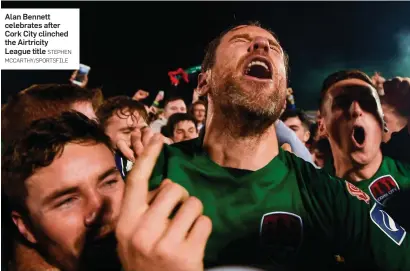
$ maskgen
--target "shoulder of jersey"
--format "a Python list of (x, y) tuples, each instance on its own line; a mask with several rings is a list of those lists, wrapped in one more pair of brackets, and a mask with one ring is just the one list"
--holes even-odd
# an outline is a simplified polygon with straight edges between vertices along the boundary
[(384, 156), (383, 159), (385, 160), (388, 167), (392, 174), (397, 173), (405, 176), (408, 178), (410, 178), (410, 163), (394, 159), (388, 156)]
[(293, 168), (298, 174), (302, 175), (304, 181), (309, 182), (315, 182), (321, 179), (326, 179), (327, 181), (332, 180), (341, 180), (336, 177), (332, 176), (327, 173), (325, 169), (319, 169), (314, 166), (309, 162), (306, 161), (292, 153), (285, 151), (281, 150), (279, 155), (281, 159), (289, 168)]

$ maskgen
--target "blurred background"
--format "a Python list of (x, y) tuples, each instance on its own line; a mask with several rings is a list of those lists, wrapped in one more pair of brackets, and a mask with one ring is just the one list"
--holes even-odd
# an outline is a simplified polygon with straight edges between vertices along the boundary
[[(219, 33), (234, 24), (256, 20), (276, 33), (282, 45), (290, 57), (289, 86), (293, 88), (297, 106), (309, 110), (317, 109), (316, 98), (325, 76), (336, 70), (350, 68), (357, 68), (371, 74), (378, 70), (385, 77), (410, 75), (410, 2), (151, 2), (3, 2), (1, 8), (80, 8), (80, 62), (90, 66), (89, 87), (102, 87), (105, 97), (124, 94), (132, 96), (138, 88), (151, 92), (147, 104), (153, 101), (158, 90), (164, 90), (167, 95), (178, 95), (184, 97), (189, 103), (192, 96), (192, 90), (196, 85), (196, 74), (189, 77), (189, 83), (182, 82), (176, 87), (172, 86), (168, 76), (169, 71), (201, 65), (207, 43)], [(67, 83), (72, 71), (12, 71), (2, 70), (1, 94), (2, 104), (7, 101), (8, 96), (35, 83)]]

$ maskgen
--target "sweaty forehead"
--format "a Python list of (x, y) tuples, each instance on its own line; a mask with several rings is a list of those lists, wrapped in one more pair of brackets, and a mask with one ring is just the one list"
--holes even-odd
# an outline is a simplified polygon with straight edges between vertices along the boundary
[(233, 37), (237, 35), (249, 35), (251, 38), (256, 36), (263, 37), (264, 37), (271, 40), (276, 43), (279, 43), (277, 39), (273, 36), (271, 32), (260, 27), (251, 25), (241, 25), (234, 28), (225, 34), (221, 40), (221, 43), (228, 41)]

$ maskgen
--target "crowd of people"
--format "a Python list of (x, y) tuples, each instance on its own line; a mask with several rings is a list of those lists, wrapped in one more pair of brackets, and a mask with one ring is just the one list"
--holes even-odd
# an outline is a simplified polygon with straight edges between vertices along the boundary
[(315, 120), (310, 120), (303, 111), (289, 106), (291, 99), (287, 77), (287, 55), (273, 33), (257, 24), (248, 24), (228, 29), (210, 43), (203, 60), (197, 86), (189, 105), (181, 97), (164, 97), (164, 92), (159, 92), (151, 106), (144, 103), (149, 95), (148, 91), (138, 90), (133, 97), (121, 96), (104, 98), (101, 89), (87, 89), (87, 79), (83, 85), (61, 84), (34, 85), (14, 95), (2, 108), (2, 270), (161, 270), (196, 271), (221, 267), (245, 266), (263, 270), (410, 270), (409, 208), (410, 170), (410, 78), (397, 77), (387, 80), (379, 74), (370, 76), (359, 70), (336, 71), (324, 79)]

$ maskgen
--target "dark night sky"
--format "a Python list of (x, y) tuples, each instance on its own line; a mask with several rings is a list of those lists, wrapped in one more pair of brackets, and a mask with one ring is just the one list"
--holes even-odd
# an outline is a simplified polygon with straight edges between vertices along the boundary
[[(181, 85), (176, 89), (171, 86), (167, 74), (169, 70), (200, 65), (206, 44), (221, 31), (234, 24), (249, 20), (257, 20), (274, 31), (290, 57), (290, 85), (295, 90), (297, 106), (307, 109), (315, 108), (321, 82), (327, 74), (343, 68), (359, 68), (370, 73), (378, 70), (388, 77), (393, 75), (410, 76), (410, 2), (53, 2), (1, 2), (2, 8), (80, 8), (81, 50), (80, 62), (91, 66), (89, 87), (103, 86), (105, 97), (124, 94), (131, 95), (139, 88), (149, 90), (154, 97), (159, 88), (189, 98), (196, 83), (194, 77), (188, 85)], [(2, 102), (5, 102), (8, 96), (34, 83), (66, 83), (72, 71), (2, 71)]]

